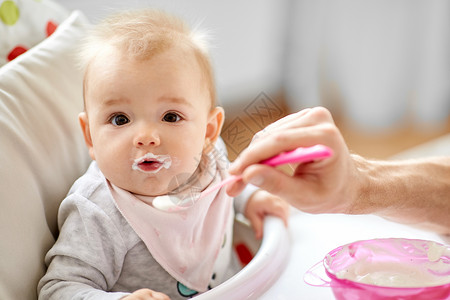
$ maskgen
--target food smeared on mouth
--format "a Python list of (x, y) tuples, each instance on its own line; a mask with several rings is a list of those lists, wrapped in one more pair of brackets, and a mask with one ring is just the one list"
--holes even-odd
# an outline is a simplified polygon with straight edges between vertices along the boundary
[(163, 168), (167, 169), (172, 165), (172, 160), (169, 155), (156, 155), (149, 152), (143, 156), (134, 160), (132, 167), (133, 170), (137, 170), (146, 173), (155, 173), (159, 172)]

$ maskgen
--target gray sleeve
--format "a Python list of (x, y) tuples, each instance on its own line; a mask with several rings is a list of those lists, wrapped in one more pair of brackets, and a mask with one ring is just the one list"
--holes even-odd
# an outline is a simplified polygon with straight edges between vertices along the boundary
[(62, 202), (58, 217), (60, 232), (58, 239), (55, 244), (46, 255), (45, 262), (48, 267), (47, 272), (38, 285), (39, 300), (50, 299), (120, 299), (129, 293), (112, 293), (104, 292), (111, 290), (120, 275), (123, 262), (127, 249), (120, 231), (108, 215), (100, 208), (92, 202), (78, 195), (72, 194)]
[(234, 204), (235, 212), (238, 213), (244, 214), (245, 210), (248, 200), (255, 191), (259, 189), (259, 188), (253, 185), (249, 184), (247, 184), (247, 185), (243, 191), (239, 195), (234, 198)]

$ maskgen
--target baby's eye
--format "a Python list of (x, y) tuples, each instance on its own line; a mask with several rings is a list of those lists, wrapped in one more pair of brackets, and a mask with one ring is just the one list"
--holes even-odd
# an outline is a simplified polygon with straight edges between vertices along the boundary
[(121, 126), (126, 124), (130, 122), (129, 118), (125, 115), (121, 114), (117, 114), (112, 117), (110, 121), (113, 125), (117, 126)]
[(167, 112), (163, 117), (163, 121), (167, 122), (171, 122), (171, 123), (180, 121), (181, 119), (181, 117), (177, 114), (173, 112)]

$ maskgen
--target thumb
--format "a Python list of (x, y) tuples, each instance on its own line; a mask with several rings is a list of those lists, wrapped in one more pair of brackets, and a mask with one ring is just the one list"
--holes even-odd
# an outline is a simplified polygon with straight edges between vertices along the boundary
[(251, 165), (244, 171), (243, 176), (244, 181), (252, 184), (274, 195), (278, 196), (282, 198), (291, 198), (293, 194), (298, 194), (299, 188), (299, 184), (298, 179), (292, 177), (284, 172), (272, 167), (264, 165)]

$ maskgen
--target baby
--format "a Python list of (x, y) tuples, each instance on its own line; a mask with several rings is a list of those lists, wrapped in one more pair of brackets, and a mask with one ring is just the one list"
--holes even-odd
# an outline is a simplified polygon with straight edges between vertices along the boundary
[[(224, 110), (216, 105), (212, 68), (202, 40), (179, 19), (161, 12), (150, 10), (140, 10), (111, 16), (97, 26), (88, 39), (81, 55), (85, 64), (84, 89), (85, 110), (78, 117), (92, 161), (86, 173), (75, 182), (59, 209), (58, 222), (60, 233), (57, 241), (44, 258), (49, 270), (39, 283), (39, 299), (170, 299), (184, 299), (206, 291), (226, 280), (237, 271), (232, 262), (232, 229), (234, 216), (233, 199), (222, 189), (200, 198), (199, 192), (227, 178), (227, 163), (223, 143), (219, 138), (224, 118)], [(262, 220), (266, 214), (276, 215), (287, 221), (288, 204), (265, 192), (251, 188), (234, 200), (234, 207), (251, 221), (258, 237), (262, 234)]]

